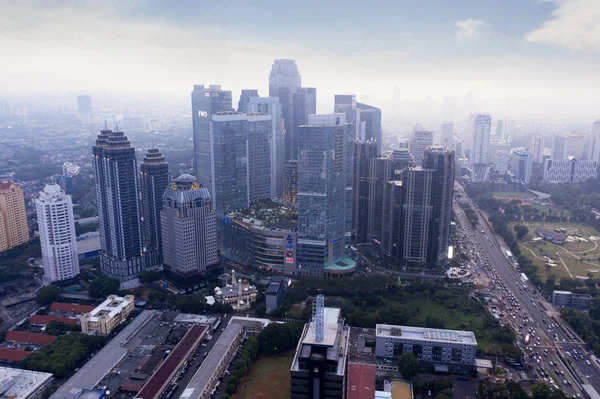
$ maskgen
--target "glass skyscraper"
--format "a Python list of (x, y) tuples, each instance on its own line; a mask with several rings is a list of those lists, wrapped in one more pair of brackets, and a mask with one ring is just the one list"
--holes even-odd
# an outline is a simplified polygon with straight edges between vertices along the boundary
[(308, 116), (312, 114), (316, 114), (316, 88), (300, 87), (293, 95), (293, 130), (286, 134), (290, 147), (288, 150), (289, 159), (295, 160), (298, 156), (298, 127), (304, 125), (308, 124)]
[(195, 85), (191, 94), (192, 106), (193, 137), (194, 149), (194, 167), (196, 172), (196, 176), (201, 183), (210, 189), (212, 187), (211, 172), (211, 155), (210, 132), (210, 123), (212, 116), (218, 112), (232, 111), (232, 96), (231, 91), (227, 91), (221, 90), (221, 85), (211, 85), (207, 87), (203, 85)]
[(293, 96), (301, 86), (301, 76), (298, 70), (295, 60), (287, 59), (275, 59), (269, 77), (269, 97), (278, 97), (282, 107), (282, 114), (285, 122), (286, 140), (286, 160), (295, 159), (294, 154), (294, 150), (296, 141), (294, 137)]
[(242, 89), (241, 92), (240, 99), (239, 99), (237, 111), (240, 112), (247, 112), (249, 111), (248, 107), (248, 103), (249, 103), (251, 98), (259, 96), (258, 91), (259, 90), (253, 89)]
[(360, 112), (361, 130), (360, 132), (362, 141), (368, 141), (372, 140), (376, 142), (378, 147), (378, 154), (382, 154), (382, 145), (383, 143), (381, 121), (381, 111), (379, 108), (358, 102), (356, 105)]

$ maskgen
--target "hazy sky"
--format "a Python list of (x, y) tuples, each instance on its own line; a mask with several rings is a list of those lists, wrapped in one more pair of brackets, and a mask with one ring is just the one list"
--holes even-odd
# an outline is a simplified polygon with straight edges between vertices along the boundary
[(417, 99), (455, 95), (460, 98), (470, 89), (477, 97), (541, 99), (564, 103), (568, 107), (597, 108), (600, 85), (600, 0), (369, 0), (323, 1), (259, 0), (253, 1), (217, 0), (131, 0), (55, 1), (0, 0), (0, 94), (39, 91), (61, 91), (96, 92), (100, 91), (185, 93), (187, 97), (194, 83), (217, 84), (234, 91), (234, 99), (242, 88), (258, 88), (261, 94), (268, 95), (268, 74), (274, 57), (297, 59), (304, 86), (317, 86), (320, 98), (337, 92), (370, 94), (372, 100), (387, 101), (391, 99), (393, 85), (399, 85), (404, 97)]

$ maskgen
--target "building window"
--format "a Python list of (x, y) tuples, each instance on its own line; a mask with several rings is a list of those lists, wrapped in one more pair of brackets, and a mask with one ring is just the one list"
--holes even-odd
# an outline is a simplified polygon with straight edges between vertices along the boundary
[(404, 344), (400, 342), (401, 343), (394, 343), (393, 348), (393, 355), (395, 356), (399, 356), (403, 354), (404, 352)]
[(441, 361), (442, 357), (443, 348), (440, 346), (433, 346), (431, 355), (433, 361)]
[(461, 361), (462, 357), (462, 349), (456, 348), (452, 348), (451, 356), (451, 360), (455, 362)]
[(423, 356), (422, 355), (423, 348), (421, 344), (413, 344), (413, 346), (412, 351), (416, 358), (419, 359)]

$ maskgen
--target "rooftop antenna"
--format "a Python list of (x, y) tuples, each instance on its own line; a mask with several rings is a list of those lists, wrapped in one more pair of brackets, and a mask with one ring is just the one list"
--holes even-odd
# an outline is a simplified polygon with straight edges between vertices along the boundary
[(119, 132), (118, 123), (118, 122), (115, 118), (115, 131), (118, 132)]
[(107, 125), (107, 121), (105, 118), (104, 124), (105, 130), (104, 128), (105, 131), (108, 130)]
[(315, 324), (315, 340), (318, 342), (322, 342), (324, 337), (324, 294), (319, 294), (313, 302), (313, 309), (312, 320)]

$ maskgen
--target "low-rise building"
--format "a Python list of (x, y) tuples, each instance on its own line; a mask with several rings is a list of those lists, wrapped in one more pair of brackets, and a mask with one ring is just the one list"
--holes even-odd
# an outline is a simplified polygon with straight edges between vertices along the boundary
[(53, 376), (49, 373), (30, 371), (12, 368), (0, 367), (0, 392), (2, 398), (21, 399), (36, 399), (45, 397), (52, 384)]
[(236, 271), (232, 270), (231, 279), (231, 284), (227, 284), (223, 287), (216, 287), (214, 290), (214, 297), (217, 302), (224, 304), (230, 304), (236, 310), (249, 308), (252, 303), (256, 301), (257, 290), (255, 286), (250, 284), (246, 279), (236, 279), (235, 272)]
[(283, 302), (286, 290), (289, 284), (289, 279), (279, 279), (275, 281), (271, 281), (267, 287), (265, 294), (266, 302), (266, 309), (268, 313), (278, 308)]
[(120, 297), (115, 295), (110, 295), (104, 302), (95, 308), (91, 312), (83, 314), (80, 319), (82, 332), (88, 334), (97, 334), (106, 335), (110, 333), (113, 329), (126, 320), (128, 316), (132, 313), (135, 307), (133, 295), (128, 295), (124, 297)]
[(571, 308), (575, 310), (588, 310), (591, 306), (592, 301), (592, 297), (587, 294), (583, 294), (573, 293), (569, 291), (554, 290), (552, 296), (552, 305), (556, 307), (567, 307)]
[(572, 156), (570, 156), (566, 159), (546, 159), (544, 166), (543, 182), (554, 184), (557, 183), (580, 183), (597, 176), (597, 166), (598, 162), (595, 160), (579, 160)]
[(422, 365), (433, 365), (438, 371), (459, 370), (470, 370), (474, 368), (477, 343), (474, 333), (469, 331), (449, 330), (402, 326), (376, 324), (376, 357), (394, 359), (405, 353), (413, 353)]

